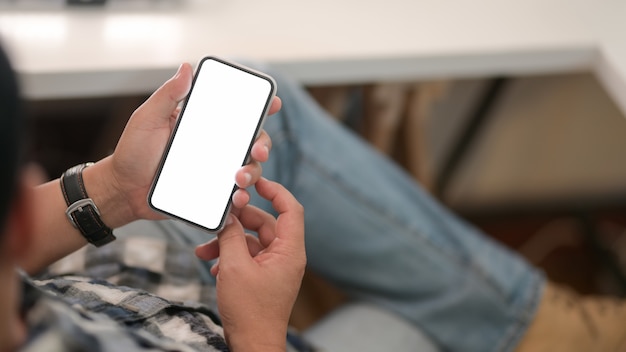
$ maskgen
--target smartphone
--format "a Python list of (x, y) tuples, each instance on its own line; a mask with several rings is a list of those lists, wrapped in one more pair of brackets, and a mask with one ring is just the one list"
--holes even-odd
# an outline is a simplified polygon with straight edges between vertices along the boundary
[(222, 229), (230, 208), (232, 195), (237, 188), (235, 181), (235, 173), (249, 161), (251, 148), (260, 132), (276, 91), (276, 82), (269, 76), (238, 64), (215, 57), (204, 57), (199, 63), (195, 72), (191, 89), (182, 106), (181, 111), (156, 173), (148, 198), (149, 206), (159, 212), (210, 232), (217, 232)]

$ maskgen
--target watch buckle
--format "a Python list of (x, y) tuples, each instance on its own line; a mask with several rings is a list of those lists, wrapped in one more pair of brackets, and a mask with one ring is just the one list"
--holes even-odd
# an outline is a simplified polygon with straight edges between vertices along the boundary
[(66, 209), (65, 213), (69, 220), (76, 229), (78, 226), (71, 215), (76, 211), (83, 212), (83, 208), (87, 206), (91, 206), (94, 210), (98, 216), (100, 216), (100, 212), (91, 198), (85, 198), (77, 201), (73, 203)]

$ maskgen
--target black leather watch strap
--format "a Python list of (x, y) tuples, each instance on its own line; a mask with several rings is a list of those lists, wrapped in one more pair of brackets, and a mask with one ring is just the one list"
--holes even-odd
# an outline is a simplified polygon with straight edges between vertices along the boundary
[(83, 181), (82, 174), (83, 170), (92, 163), (87, 163), (75, 166), (65, 171), (61, 177), (60, 183), (63, 195), (68, 206), (66, 214), (72, 225), (80, 231), (87, 241), (98, 247), (102, 246), (116, 239), (112, 230), (102, 222), (99, 211), (92, 199), (88, 197)]

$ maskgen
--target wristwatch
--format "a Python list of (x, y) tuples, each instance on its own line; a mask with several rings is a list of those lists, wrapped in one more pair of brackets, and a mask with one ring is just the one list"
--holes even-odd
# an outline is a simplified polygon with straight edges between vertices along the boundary
[(64, 172), (60, 179), (61, 189), (65, 200), (68, 207), (65, 213), (73, 226), (78, 229), (87, 241), (95, 246), (99, 247), (111, 242), (116, 239), (111, 228), (107, 227), (101, 220), (99, 210), (91, 198), (87, 194), (83, 181), (82, 172), (86, 168), (94, 163), (85, 163), (73, 167)]

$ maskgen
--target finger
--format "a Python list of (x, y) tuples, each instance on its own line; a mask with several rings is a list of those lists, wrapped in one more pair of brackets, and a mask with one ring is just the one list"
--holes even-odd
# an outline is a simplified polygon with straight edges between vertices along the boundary
[[(261, 252), (264, 248), (259, 241), (259, 239), (249, 234), (246, 234), (246, 242), (248, 246), (248, 252), (252, 258)], [(209, 270), (212, 276), (216, 276), (220, 270), (220, 262), (219, 257), (213, 264)]]
[(240, 210), (239, 208), (231, 208), (230, 211), (230, 213), (234, 215), (235, 217), (239, 218)]
[(270, 115), (274, 114), (280, 110), (282, 106), (282, 102), (281, 99), (277, 96), (275, 96), (270, 106), (270, 108), (268, 114)]
[[(249, 202), (250, 200), (250, 196), (248, 191), (240, 188), (235, 191), (232, 196), (232, 202), (234, 207), (237, 208), (242, 208), (246, 206)], [(235, 210), (234, 208), (233, 211)]]
[(268, 247), (275, 237), (275, 232), (276, 220), (273, 215), (270, 214), (257, 207), (249, 205), (243, 208), (239, 209), (239, 213), (238, 218), (244, 227), (249, 230), (256, 232), (260, 242), (263, 247)]
[[(265, 199), (271, 201), (273, 207), (279, 214), (277, 221), (276, 237), (290, 237), (299, 243), (295, 243), (304, 246), (304, 231), (303, 227), (304, 219), (304, 208), (286, 188), (279, 184), (266, 179), (262, 177), (255, 185), (258, 194)], [(300, 236), (288, 236), (292, 232), (302, 233)]]
[[(195, 254), (199, 259), (207, 261), (213, 260), (219, 258), (219, 247), (217, 237), (205, 243), (200, 245), (195, 248)], [(261, 251), (265, 248), (261, 243), (258, 238), (250, 234), (246, 234), (246, 242), (250, 256), (254, 257)]]
[(259, 136), (255, 142), (251, 150), (251, 154), (252, 160), (255, 160), (259, 162), (264, 162), (268, 160), (272, 146), (272, 142), (270, 137), (265, 130), (262, 130)]
[(262, 167), (260, 163), (268, 160), (271, 147), (272, 144), (271, 139), (267, 133), (263, 129), (254, 144), (251, 151), (252, 161), (244, 166), (236, 172), (235, 178), (237, 185), (242, 188), (248, 187), (255, 183), (262, 174)]
[(169, 120), (172, 114), (177, 108), (179, 103), (188, 93), (190, 89), (192, 80), (192, 69), (190, 64), (184, 63), (179, 68), (176, 74), (167, 81), (150, 96), (143, 105), (145, 113), (149, 116), (155, 116)]
[(262, 174), (262, 165), (258, 162), (254, 161), (244, 166), (238, 170), (235, 176), (235, 181), (238, 186), (242, 188), (248, 187), (252, 185), (258, 181)]
[(213, 238), (213, 239), (203, 244), (198, 245), (195, 249), (195, 255), (200, 259), (208, 261), (217, 258), (219, 255), (219, 247), (218, 243), (217, 238)]
[(269, 201), (272, 202), (273, 208), (280, 214), (290, 212), (302, 213), (297, 215), (303, 215), (303, 212), (302, 206), (290, 192), (285, 187), (278, 183), (267, 179), (262, 176), (255, 185), (260, 196)]
[(218, 233), (217, 237), (219, 245), (220, 265), (223, 269), (225, 265), (233, 264), (234, 265), (242, 265), (249, 261), (251, 258), (248, 250), (246, 237), (242, 226), (238, 219), (230, 213), (227, 219), (227, 225), (222, 231)]
[(246, 239), (248, 247), (249, 254), (253, 257), (255, 256), (265, 248), (261, 243), (258, 238), (250, 234), (246, 234)]
[(218, 276), (217, 275), (219, 271), (219, 260), (220, 259), (216, 260), (214, 264), (212, 265), (210, 269), (210, 273), (214, 276)]
[(170, 129), (173, 129), (176, 123), (176, 122), (181, 110), (181, 108), (179, 105), (172, 113), (170, 117)]
[(175, 121), (178, 117), (182, 109), (180, 106), (177, 106), (177, 107), (172, 113), (170, 117), (171, 119)]

